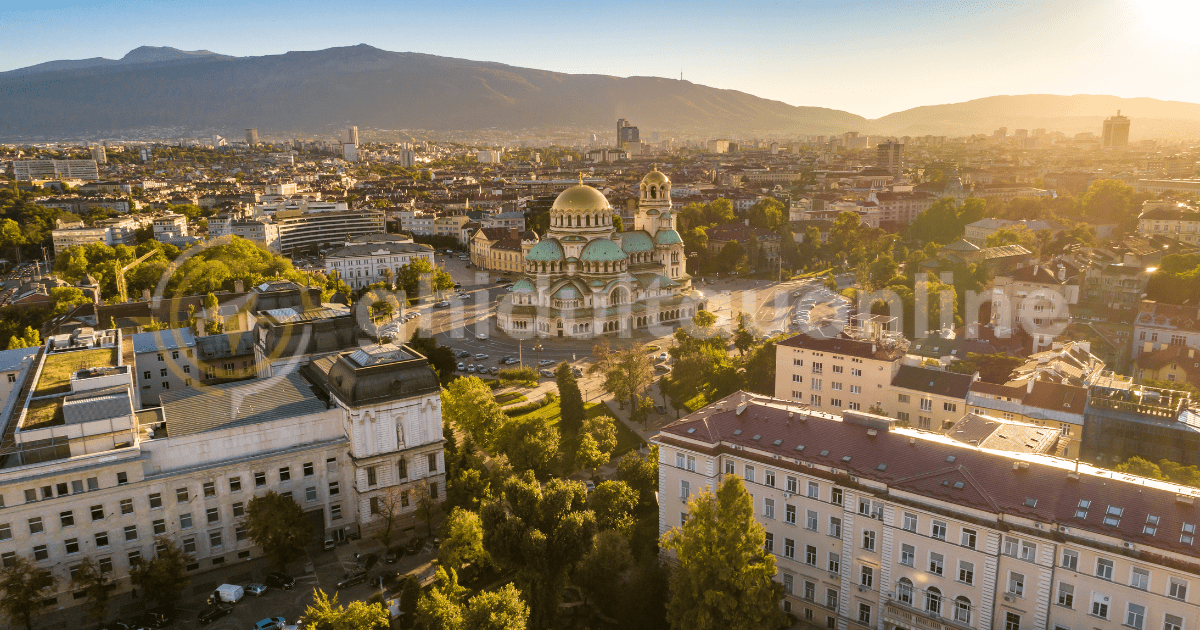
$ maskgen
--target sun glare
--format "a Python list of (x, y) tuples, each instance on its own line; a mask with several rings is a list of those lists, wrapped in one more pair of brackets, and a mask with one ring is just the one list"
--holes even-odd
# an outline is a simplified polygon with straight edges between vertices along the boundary
[(1156, 33), (1180, 41), (1194, 41), (1197, 34), (1197, 25), (1200, 21), (1200, 0), (1137, 0), (1145, 23)]

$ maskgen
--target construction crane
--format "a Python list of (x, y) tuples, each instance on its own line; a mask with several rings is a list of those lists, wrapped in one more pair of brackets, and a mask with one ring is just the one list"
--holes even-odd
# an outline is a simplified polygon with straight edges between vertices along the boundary
[(130, 269), (159, 252), (157, 249), (152, 249), (129, 264), (123, 267), (116, 272), (116, 282), (121, 303), (128, 302), (127, 292), (127, 288), (125, 280), (125, 273)]

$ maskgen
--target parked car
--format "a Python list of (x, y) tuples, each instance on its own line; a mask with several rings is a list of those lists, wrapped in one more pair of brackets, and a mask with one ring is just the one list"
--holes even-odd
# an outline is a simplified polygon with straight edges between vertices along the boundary
[(539, 371), (541, 375), (548, 378), (554, 378), (554, 375), (555, 376), (553, 372), (547, 369), (543, 369)]
[(424, 543), (424, 539), (419, 537), (413, 537), (408, 543), (405, 549), (405, 552), (410, 555), (418, 553), (423, 547)]
[(206, 625), (216, 620), (224, 617), (232, 613), (233, 607), (228, 604), (218, 604), (203, 611), (198, 615), (197, 619), (200, 625)]
[(435, 304), (435, 306), (440, 308), (449, 307), (451, 302), (443, 300)]
[(254, 625), (254, 630), (281, 630), (286, 624), (286, 619), (282, 617), (271, 617), (260, 620)]
[(459, 362), (456, 367), (457, 371), (462, 371), (465, 369), (465, 365), (461, 362)]
[(594, 482), (591, 480), (585, 480), (585, 487), (588, 494), (594, 492), (596, 487)]
[(456, 354), (456, 358), (468, 358), (472, 356), (473, 355), (469, 352), (465, 351), (458, 351)]
[(665, 361), (669, 360), (669, 354), (665, 352), (663, 352), (658, 356), (658, 360), (661, 361)]
[(573, 375), (577, 378), (581, 378), (583, 376), (583, 372), (580, 368), (574, 367), (573, 366), (572, 371)]
[(293, 588), (295, 585), (295, 579), (289, 575), (279, 572), (273, 572), (268, 574), (264, 580), (267, 586), (274, 588), (289, 589)]
[(268, 588), (265, 584), (259, 583), (250, 583), (243, 586), (244, 592), (248, 595), (252, 595), (256, 597), (260, 597), (265, 594)]
[(655, 370), (662, 373), (666, 373), (670, 372), (670, 367), (666, 365), (662, 364), (655, 364)]
[(469, 364), (466, 371), (469, 373), (474, 373), (476, 372), (476, 368), (474, 364)]
[(356, 570), (352, 572), (344, 574), (343, 578), (336, 584), (336, 588), (340, 590), (355, 585), (365, 583), (367, 576), (367, 572), (364, 570)]
[(512, 357), (508, 357), (508, 358), (504, 360), (504, 364), (509, 365), (511, 365), (516, 364), (520, 362), (517, 358)]
[(667, 409), (664, 405), (660, 404), (655, 404), (655, 406), (654, 407), (657, 413), (666, 415), (665, 414), (667, 413)]
[(390, 548), (387, 552), (384, 557), (384, 562), (387, 564), (393, 564), (397, 562), (399, 558), (403, 556), (403, 549), (399, 548)]
[(555, 361), (547, 359), (541, 359), (543, 360), (539, 360), (538, 364), (539, 366), (552, 365), (556, 362)]
[(646, 346), (646, 349), (652, 353), (657, 352), (661, 349), (660, 346), (656, 345), (648, 345), (650, 346)]
[(476, 335), (477, 340), (486, 340), (489, 338), (487, 333), (481, 333)]
[(229, 584), (221, 584), (212, 593), (209, 597), (209, 604), (222, 602), (231, 604), (238, 602), (244, 595), (244, 591), (241, 586)]
[(488, 355), (484, 353), (479, 353), (474, 355), (475, 360), (483, 360), (489, 358), (489, 355)]

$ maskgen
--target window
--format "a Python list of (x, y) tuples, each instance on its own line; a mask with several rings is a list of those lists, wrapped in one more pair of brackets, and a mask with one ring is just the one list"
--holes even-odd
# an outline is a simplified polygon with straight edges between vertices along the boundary
[(690, 497), (690, 482), (686, 480), (680, 480), (680, 498), (685, 500)]
[(161, 377), (165, 378), (167, 375), (167, 370), (165, 369), (160, 369), (160, 377)]
[(818, 513), (813, 510), (806, 510), (806, 523), (805, 528), (811, 531), (817, 531), (818, 527)]
[(929, 572), (942, 577), (944, 570), (944, 558), (942, 554), (931, 552), (930, 555)]
[(785, 510), (785, 522), (794, 525), (796, 522), (796, 507), (792, 505), (786, 505)]
[(935, 615), (941, 615), (942, 599), (940, 590), (935, 587), (930, 587), (925, 594), (925, 610)]
[(794, 576), (789, 573), (783, 573), (783, 581), (784, 589), (786, 594), (793, 594), (794, 590)]
[(281, 467), (278, 472), (279, 474), (279, 482), (285, 482), (290, 480), (290, 467)]
[(817, 562), (817, 548), (812, 545), (807, 545), (805, 555), (805, 563), (812, 566), (816, 566)]
[(305, 492), (306, 502), (313, 502), (317, 500), (317, 492), (316, 487), (307, 487)]
[(809, 481), (807, 485), (807, 497), (814, 499), (819, 499), (820, 493), (820, 487), (819, 482)]
[(860, 580), (860, 585), (867, 588), (872, 588), (873, 584), (873, 578), (874, 572), (872, 567), (863, 566), (861, 567)]
[(1014, 572), (1009, 572), (1008, 587), (1007, 592), (1017, 597), (1024, 597), (1024, 587), (1025, 577), (1023, 574)]
[(907, 578), (901, 578), (898, 583), (897, 588), (897, 598), (901, 603), (912, 606), (913, 601), (913, 583)]
[(956, 407), (957, 407), (956, 403), (944, 402), (943, 405), (943, 410), (947, 412), (956, 412)]
[(1078, 552), (1068, 549), (1064, 549), (1062, 559), (1061, 566), (1072, 571), (1076, 571), (1078, 566)]
[(764, 470), (764, 484), (771, 487), (775, 487), (776, 483), (776, 479), (775, 472), (771, 470)]
[(946, 523), (936, 520), (932, 522), (931, 533), (932, 538), (945, 541), (947, 529)]
[(1149, 585), (1149, 570), (1137, 567), (1133, 567), (1131, 573), (1131, 586), (1143, 590), (1147, 590)]
[(755, 482), (755, 471), (754, 467), (749, 465), (744, 465), (744, 476), (747, 482)]
[(907, 531), (914, 532), (917, 530), (917, 516), (910, 513), (905, 513), (903, 516), (903, 520), (902, 529)]
[(830, 552), (828, 559), (828, 571), (832, 573), (840, 573), (840, 555), (836, 552)]
[(1181, 600), (1186, 600), (1187, 595), (1188, 583), (1186, 581), (1173, 577), (1169, 579), (1168, 595), (1169, 597)]
[(35, 561), (43, 561), (48, 559), (48, 549), (46, 545), (38, 545), (33, 548), (33, 553)]
[(203, 497), (212, 497), (216, 496), (215, 486), (215, 482), (205, 482), (203, 485)]
[(220, 547), (223, 545), (222, 534), (221, 530), (214, 530), (209, 532), (210, 540), (210, 547)]
[(237, 525), (235, 528), (235, 540), (239, 542), (248, 539), (248, 528), (244, 525)]
[(786, 480), (786, 491), (791, 494), (795, 494), (797, 491), (797, 479), (789, 475)]
[(195, 537), (190, 537), (183, 540), (183, 549), (185, 553), (194, 554), (196, 551)]
[(805, 580), (804, 587), (803, 598), (811, 601), (815, 599), (815, 588), (816, 586), (814, 582), (809, 581)]
[(910, 396), (906, 394), (898, 394), (898, 402), (901, 403), (910, 403)]
[[(265, 472), (255, 472), (254, 477), (255, 487), (264, 487), (267, 483), (267, 478)], [(232, 487), (233, 481), (231, 478), (231, 490), (236, 491)]]
[(814, 394), (810, 395), (810, 403), (812, 406), (821, 407), (821, 396)]
[(60, 522), (62, 527), (65, 528), (74, 527), (74, 522), (73, 511), (65, 511), (60, 513)]
[(770, 532), (766, 532), (765, 537), (765, 543), (764, 547), (767, 553), (773, 553), (774, 534)]
[(190, 513), (184, 513), (179, 516), (180, 524), (181, 529), (190, 529), (192, 526), (192, 517)]
[(377, 478), (376, 467), (372, 466), (366, 468), (366, 482), (368, 486), (373, 486), (377, 485)]
[(1131, 602), (1127, 606), (1126, 618), (1125, 625), (1138, 630), (1144, 630), (1145, 612), (1145, 607)]
[(44, 531), (43, 523), (41, 517), (35, 517), (28, 519), (29, 530), (31, 535), (40, 533)]
[(166, 533), (165, 519), (157, 519), (152, 522), (152, 529), (153, 535), (161, 535)]
[(79, 551), (79, 544), (77, 538), (71, 538), (64, 541), (65, 550), (68, 555), (78, 553)]
[(312, 462), (307, 463), (303, 464), (303, 475), (306, 477), (312, 476), (314, 473), (314, 466)]
[(1090, 614), (1107, 620), (1110, 599), (1108, 596), (1097, 593), (1093, 593), (1092, 604)]
[(102, 505), (95, 505), (91, 506), (90, 510), (93, 521), (103, 520), (104, 516), (104, 510)]
[(914, 566), (915, 558), (915, 550), (914, 546), (906, 544), (901, 544), (900, 564), (912, 567)]
[(1035, 543), (1027, 541), (1022, 541), (1021, 546), (1021, 559), (1030, 562), (1036, 562), (1036, 557), (1037, 546)]
[(955, 604), (954, 617), (955, 621), (965, 624), (971, 624), (972, 608), (970, 600), (964, 596), (960, 596), (955, 599)]
[(1113, 561), (1108, 559), (1098, 558), (1097, 560), (1095, 573), (1096, 577), (1107, 580), (1111, 580), (1113, 571)]
[(207, 523), (215, 523), (220, 521), (219, 512), (219, 508), (208, 508), (206, 512)]
[(381, 514), (379, 499), (378, 497), (371, 497), (369, 501), (370, 507), (370, 514)]
[(438, 471), (438, 466), (437, 457), (436, 453), (432, 453), (427, 455), (427, 467), (429, 473), (433, 473)]
[(149, 504), (151, 509), (155, 509), (162, 508), (162, 501), (160, 493), (153, 493), (149, 495)]
[(837, 517), (830, 517), (829, 530), (829, 535), (836, 538), (841, 538), (841, 519)]
[(967, 547), (973, 549), (976, 547), (977, 537), (977, 531), (963, 528), (961, 535), (961, 539), (960, 542), (961, 546)]
[(1179, 616), (1167, 613), (1164, 617), (1164, 623), (1163, 630), (1182, 630), (1183, 626), (1183, 618)]
[(1012, 612), (1006, 612), (1005, 624), (1004, 625), (1004, 630), (1021, 630), (1021, 616)]
[(795, 541), (789, 538), (784, 538), (784, 556), (790, 558), (795, 558)]
[(811, 364), (811, 370), (813, 374), (822, 374), (823, 370), (823, 364), (815, 362)]
[(872, 530), (864, 530), (862, 540), (862, 548), (868, 551), (875, 551), (876, 536), (876, 532)]
[(921, 411), (932, 411), (932, 399), (921, 399), (919, 407)]
[(860, 602), (859, 607), (859, 613), (858, 620), (860, 624), (867, 625), (869, 626), (871, 622), (871, 615), (872, 609), (869, 604)]
[(735, 463), (731, 460), (725, 460), (725, 474), (735, 474)]
[(1074, 585), (1060, 581), (1059, 585), (1056, 604), (1066, 608), (1073, 608), (1074, 596)]
[(822, 379), (812, 378), (810, 381), (810, 388), (814, 391), (822, 391)]
[(13, 538), (11, 529), (11, 525), (9, 523), (0, 524), (0, 541), (9, 540)]
[(134, 513), (133, 503), (132, 499), (124, 499), (120, 501), (120, 511), (122, 515), (126, 515)]
[(331, 520), (339, 520), (342, 518), (341, 507), (340, 503), (335, 503), (330, 506), (330, 510)]
[(839, 506), (843, 504), (843, 491), (839, 488), (831, 488), (831, 503)]
[(124, 528), (125, 541), (134, 541), (138, 539), (137, 525), (129, 525)]
[[(827, 588), (826, 599), (826, 607), (834, 610), (838, 609), (839, 593), (837, 590), (831, 588)], [(835, 621), (837, 620), (831, 617), (830, 619)], [(837, 627), (835, 625), (831, 627)]]
[(959, 567), (958, 580), (963, 583), (970, 585), (973, 584), (974, 565), (970, 562), (964, 561), (959, 561)]
[(773, 520), (775, 517), (775, 504), (773, 499), (768, 498), (764, 498), (763, 509), (763, 516)]

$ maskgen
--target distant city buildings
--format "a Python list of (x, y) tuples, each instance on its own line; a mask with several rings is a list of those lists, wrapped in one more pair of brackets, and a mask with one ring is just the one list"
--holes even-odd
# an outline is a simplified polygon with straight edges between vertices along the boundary
[(886, 169), (894, 175), (899, 175), (904, 167), (904, 152), (905, 144), (894, 141), (888, 141), (877, 145), (876, 158), (875, 162), (876, 166)]
[(74, 180), (93, 181), (99, 180), (99, 173), (96, 159), (78, 160), (49, 160), (14, 160), (13, 165), (15, 178), (22, 181), (39, 180), (70, 179)]
[(616, 141), (616, 147), (619, 149), (627, 149), (629, 143), (640, 143), (640, 136), (638, 127), (633, 126), (628, 120), (622, 118), (617, 120)]
[(245, 135), (246, 143), (251, 146), (257, 146), (259, 142), (258, 134), (258, 130), (255, 128), (249, 128), (245, 130)]
[(1128, 146), (1129, 140), (1130, 118), (1120, 115), (1120, 110), (1118, 110), (1116, 115), (1105, 119), (1103, 125), (1101, 139), (1101, 145), (1103, 149), (1116, 148), (1122, 148)]

